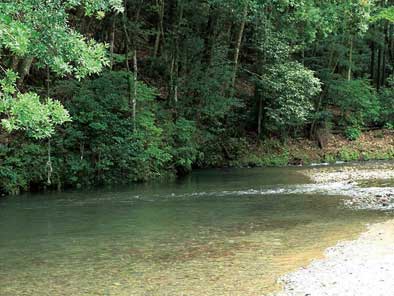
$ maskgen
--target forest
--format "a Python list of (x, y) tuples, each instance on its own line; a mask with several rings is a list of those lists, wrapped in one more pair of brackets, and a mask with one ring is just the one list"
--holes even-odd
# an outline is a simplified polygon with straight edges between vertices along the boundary
[(382, 0), (124, 0), (1, 0), (0, 8), (0, 194), (11, 194), (48, 189), (87, 188), (92, 186), (122, 184), (184, 175), (196, 168), (248, 165), (278, 165), (291, 163), (285, 147), (293, 139), (312, 141), (317, 147), (325, 145), (324, 135), (333, 132), (350, 141), (356, 141), (368, 130), (394, 130), (394, 0)]

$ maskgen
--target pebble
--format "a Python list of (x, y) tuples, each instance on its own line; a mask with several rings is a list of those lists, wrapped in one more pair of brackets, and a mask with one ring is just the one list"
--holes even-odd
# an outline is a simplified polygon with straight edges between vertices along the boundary
[[(338, 243), (335, 247), (327, 249), (325, 258), (313, 261), (307, 268), (303, 268), (284, 276), (280, 280), (284, 287), (282, 291), (271, 296), (370, 296), (394, 296), (394, 219), (383, 223), (369, 226), (369, 230), (354, 241)], [(333, 182), (352, 185), (341, 193), (350, 197), (345, 201), (345, 205), (357, 209), (378, 209), (390, 210), (394, 209), (394, 187), (360, 187), (357, 181), (366, 180), (394, 179), (394, 167), (383, 166), (367, 168), (343, 167), (340, 171), (330, 168), (317, 170), (313, 169), (305, 172), (314, 182), (322, 184)]]

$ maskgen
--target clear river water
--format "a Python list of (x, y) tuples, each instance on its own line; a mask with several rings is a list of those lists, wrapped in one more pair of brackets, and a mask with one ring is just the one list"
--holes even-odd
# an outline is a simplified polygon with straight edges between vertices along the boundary
[(385, 216), (378, 212), (365, 210), (355, 211), (342, 206), (344, 197), (327, 195), (314, 189), (315, 185), (298, 172), (303, 168), (263, 168), (259, 169), (223, 169), (198, 171), (185, 178), (173, 182), (141, 184), (123, 188), (57, 193), (35, 194), (0, 199), (0, 296), (27, 295), (31, 296), (84, 295), (229, 295), (265, 295), (278, 289), (277, 279), (282, 275), (307, 264), (313, 259), (321, 257), (325, 249), (340, 240), (356, 238), (364, 229), (366, 224), (381, 221)]

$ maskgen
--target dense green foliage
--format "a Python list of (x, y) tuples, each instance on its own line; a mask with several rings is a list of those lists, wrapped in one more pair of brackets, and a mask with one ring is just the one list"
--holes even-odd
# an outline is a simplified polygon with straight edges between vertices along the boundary
[[(394, 67), (394, 5), (391, 0), (377, 1), (367, 0), (291, 1), (227, 0), (223, 1), (161, 0), (69, 0), (65, 1), (17, 0), (0, 2), (0, 188), (3, 193), (16, 193), (22, 190), (73, 187), (143, 181), (162, 176), (188, 173), (193, 167), (236, 165), (256, 143), (270, 152), (272, 140), (285, 141), (290, 137), (314, 138), (319, 129), (339, 131), (352, 142), (359, 138), (364, 128), (394, 128), (394, 87), (392, 74)], [(255, 163), (263, 165), (281, 165), (289, 162), (289, 151), (281, 151), (279, 158), (267, 157), (262, 160), (257, 155)], [(345, 151), (342, 158), (354, 159)]]

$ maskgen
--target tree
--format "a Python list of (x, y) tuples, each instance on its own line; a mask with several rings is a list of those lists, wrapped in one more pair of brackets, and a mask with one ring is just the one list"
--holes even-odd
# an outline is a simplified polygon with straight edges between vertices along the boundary
[(71, 119), (60, 103), (48, 98), (44, 102), (34, 92), (23, 92), (25, 78), (29, 73), (32, 66), (46, 71), (60, 77), (71, 76), (81, 79), (89, 75), (98, 73), (109, 63), (106, 54), (105, 45), (86, 38), (72, 28), (68, 21), (69, 14), (78, 9), (83, 9), (86, 15), (100, 17), (109, 10), (122, 11), (120, 0), (105, 1), (101, 0), (77, 1), (64, 1), (58, 0), (52, 1), (30, 0), (13, 1), (5, 0), (0, 5), (0, 41), (1, 73), (3, 77), (1, 81), (2, 89), (0, 95), (0, 109), (2, 129), (8, 133), (18, 130), (23, 130), (35, 138), (46, 138), (53, 134), (55, 126)]
[(310, 70), (305, 68), (302, 64), (295, 62), (290, 62), (286, 63), (280, 63), (269, 68), (265, 74), (261, 78), (260, 83), (261, 95), (265, 97), (266, 104), (265, 108), (266, 118), (266, 123), (269, 129), (275, 131), (280, 131), (286, 135), (288, 129), (298, 127), (305, 123), (313, 109), (311, 99), (321, 91), (321, 87), (319, 79), (314, 77), (314, 73)]

